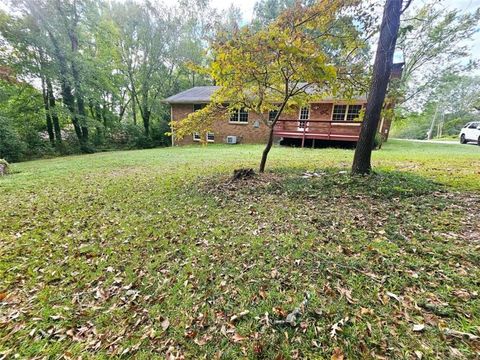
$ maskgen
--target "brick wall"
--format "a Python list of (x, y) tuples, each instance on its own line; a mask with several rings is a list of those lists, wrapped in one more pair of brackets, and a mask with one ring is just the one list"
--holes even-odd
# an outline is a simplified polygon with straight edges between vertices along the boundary
[[(248, 123), (242, 124), (233, 124), (228, 122), (228, 119), (220, 119), (213, 124), (212, 131), (215, 135), (215, 143), (226, 143), (226, 136), (237, 136), (237, 141), (240, 143), (265, 143), (268, 138), (269, 127), (264, 124), (260, 119), (259, 115), (249, 111)], [(172, 120), (177, 121), (186, 117), (189, 113), (193, 112), (193, 104), (172, 104)], [(193, 140), (193, 133), (192, 136), (188, 136), (180, 140), (176, 139), (175, 142), (176, 145), (185, 145), (199, 142)]]
[[(215, 134), (215, 143), (226, 143), (227, 136), (237, 136), (238, 143), (265, 143), (268, 138), (269, 127), (262, 122), (259, 115), (249, 111), (248, 123), (242, 124), (235, 124), (229, 123), (228, 119), (220, 119), (213, 124), (212, 131)], [(327, 121), (331, 120), (333, 107), (333, 103), (323, 103), (312, 103), (310, 107), (310, 119), (315, 120), (323, 120)], [(172, 120), (177, 121), (186, 117), (189, 113), (193, 112), (193, 104), (172, 104)], [(175, 145), (182, 145), (200, 143), (197, 141), (193, 141), (193, 134), (180, 140), (175, 138)], [(281, 119), (290, 119), (288, 120), (298, 119), (299, 115), (298, 109), (293, 110), (282, 114)], [(340, 134), (349, 134), (354, 130), (356, 134), (359, 129), (351, 129), (351, 126), (347, 127), (345, 123), (345, 129), (340, 125), (336, 127), (336, 131)], [(384, 135), (388, 133), (390, 122), (385, 122), (381, 130)]]

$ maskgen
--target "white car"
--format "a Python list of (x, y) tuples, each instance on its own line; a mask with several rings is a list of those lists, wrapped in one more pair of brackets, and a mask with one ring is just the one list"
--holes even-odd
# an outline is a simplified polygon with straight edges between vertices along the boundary
[(460, 142), (461, 144), (465, 144), (470, 141), (477, 142), (478, 145), (480, 145), (480, 121), (472, 122), (468, 123), (461, 129), (460, 136)]

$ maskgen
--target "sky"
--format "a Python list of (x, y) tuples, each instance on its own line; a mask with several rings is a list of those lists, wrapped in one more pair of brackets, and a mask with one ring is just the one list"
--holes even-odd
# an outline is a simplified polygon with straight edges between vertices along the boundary
[[(220, 10), (227, 10), (232, 5), (233, 5), (241, 10), (243, 15), (243, 20), (249, 21), (253, 16), (253, 10), (256, 0), (210, 0), (211, 6)], [(480, 0), (443, 0), (442, 2), (444, 6), (450, 9), (460, 9), (464, 11), (469, 11), (473, 12), (475, 9), (480, 7)], [(471, 44), (472, 46), (472, 56), (477, 59), (480, 58), (480, 28)], [(426, 0), (413, 0), (412, 6), (423, 4)]]

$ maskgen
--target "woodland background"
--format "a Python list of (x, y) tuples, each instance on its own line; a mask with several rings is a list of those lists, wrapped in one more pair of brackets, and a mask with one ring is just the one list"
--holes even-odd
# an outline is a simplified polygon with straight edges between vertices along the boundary
[[(243, 22), (240, 10), (234, 7), (221, 14), (205, 0), (182, 0), (173, 6), (155, 2), (88, 0), (22, 0), (8, 4), (0, 14), (0, 157), (13, 162), (39, 157), (133, 148), (146, 148), (170, 145), (169, 131), (170, 109), (162, 99), (193, 86), (212, 84), (211, 78), (196, 70), (210, 61), (209, 47), (212, 42), (232, 36), (244, 27), (259, 29), (267, 25), (285, 9), (294, 5), (294, 0), (260, 0), (256, 3), (253, 20)], [(421, 139), (456, 135), (464, 123), (478, 118), (480, 87), (477, 61), (471, 57), (471, 38), (478, 29), (479, 10), (464, 11), (447, 9), (440, 1), (414, 4), (403, 17), (397, 48), (396, 60), (405, 61), (405, 70), (395, 93), (397, 105), (392, 136)], [(374, 34), (379, 21), (370, 24), (368, 34)], [(382, 2), (372, 2), (372, 8), (383, 6)], [(373, 41), (375, 36), (367, 35), (365, 41)], [(364, 73), (370, 74), (368, 63)], [(352, 14), (352, 23), (358, 14)]]

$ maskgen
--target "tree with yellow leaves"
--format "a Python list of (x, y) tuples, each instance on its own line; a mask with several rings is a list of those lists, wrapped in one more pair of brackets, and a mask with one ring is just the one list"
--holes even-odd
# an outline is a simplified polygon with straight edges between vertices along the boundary
[[(219, 117), (228, 118), (227, 114), (242, 108), (257, 113), (263, 123), (269, 127), (268, 141), (262, 155), (259, 171), (264, 172), (268, 155), (273, 143), (274, 128), (282, 113), (289, 112), (314, 100), (319, 100), (323, 97), (340, 94), (344, 96), (353, 95), (352, 89), (362, 90), (357, 83), (360, 74), (365, 75), (364, 57), (366, 44), (362, 39), (360, 29), (354, 23), (351, 14), (356, 3), (335, 0), (333, 1), (321, 1), (311, 6), (297, 5), (281, 14), (274, 22), (260, 30), (245, 27), (227, 36), (218, 36), (211, 48), (212, 60), (206, 70), (221, 88), (213, 94), (211, 101), (205, 108), (190, 114), (184, 119), (171, 124), (178, 139), (197, 131), (206, 132)], [(275, 118), (269, 121), (269, 111), (275, 111)]]

